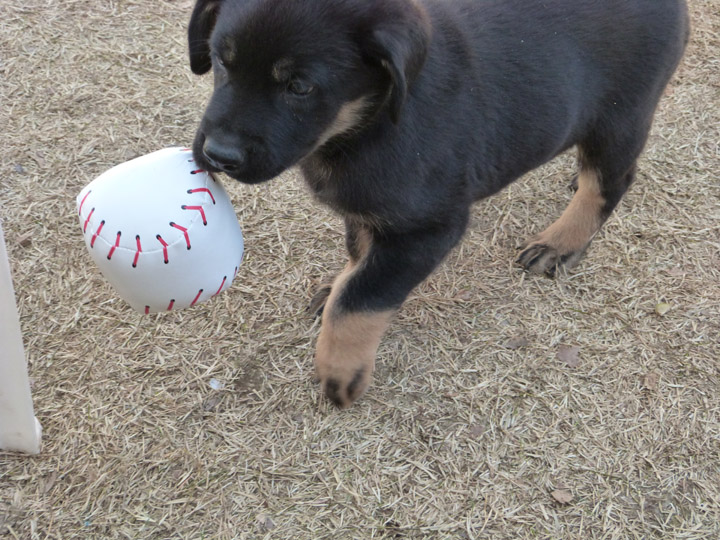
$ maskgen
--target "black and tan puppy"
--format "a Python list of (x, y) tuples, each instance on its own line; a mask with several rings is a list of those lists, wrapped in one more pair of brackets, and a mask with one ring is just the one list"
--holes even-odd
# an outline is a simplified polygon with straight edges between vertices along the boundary
[(579, 147), (578, 190), (560, 218), (525, 245), (518, 262), (528, 270), (552, 274), (558, 266), (575, 263), (630, 185), (659, 100), (682, 55), (689, 34), (685, 0), (198, 0), (189, 25), (190, 61), (194, 73), (214, 72), (215, 88), (194, 142), (194, 156), (201, 166), (251, 184), (265, 181), (298, 164), (315, 196), (345, 217), (349, 263), (328, 291), (315, 360), (316, 371), (330, 400), (345, 407), (363, 393), (370, 381), (378, 344), (391, 318), (413, 288), (426, 278), (463, 236), (472, 203), (486, 197), (570, 147)]

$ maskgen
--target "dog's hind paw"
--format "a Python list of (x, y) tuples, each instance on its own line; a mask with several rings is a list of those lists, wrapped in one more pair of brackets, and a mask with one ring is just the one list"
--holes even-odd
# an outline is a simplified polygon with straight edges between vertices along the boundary
[(582, 256), (585, 250), (573, 251), (566, 253), (562, 253), (554, 247), (541, 242), (533, 242), (523, 246), (522, 251), (516, 261), (517, 264), (529, 272), (539, 274), (544, 274), (550, 277), (554, 277), (558, 269), (562, 266), (570, 269)]

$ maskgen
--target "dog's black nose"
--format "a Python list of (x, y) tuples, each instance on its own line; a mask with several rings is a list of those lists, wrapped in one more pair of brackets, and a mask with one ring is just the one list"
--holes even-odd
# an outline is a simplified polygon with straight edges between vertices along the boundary
[(241, 149), (236, 147), (223, 145), (208, 137), (203, 144), (203, 153), (208, 162), (214, 167), (229, 174), (236, 173), (241, 170), (245, 163), (246, 159), (246, 153)]

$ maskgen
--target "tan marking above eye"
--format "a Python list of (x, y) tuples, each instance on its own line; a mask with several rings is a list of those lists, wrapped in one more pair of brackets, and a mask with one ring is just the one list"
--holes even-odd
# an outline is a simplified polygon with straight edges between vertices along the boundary
[(291, 74), (291, 69), (294, 64), (294, 60), (290, 58), (285, 57), (280, 59), (273, 64), (271, 72), (272, 78), (277, 82), (285, 82), (290, 79)]
[(217, 55), (222, 64), (232, 64), (236, 58), (236, 52), (231, 39), (227, 38), (222, 41), (222, 45), (217, 52)]

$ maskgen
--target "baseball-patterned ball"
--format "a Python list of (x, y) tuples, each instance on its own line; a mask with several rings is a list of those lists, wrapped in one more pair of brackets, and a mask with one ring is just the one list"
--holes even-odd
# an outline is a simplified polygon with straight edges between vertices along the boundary
[(195, 165), (191, 150), (184, 148), (167, 148), (123, 163), (107, 171), (87, 185), (77, 197), (78, 214), (88, 251), (103, 274), (121, 296), (135, 309), (145, 314), (185, 308), (206, 301), (229, 287), (238, 270), (243, 255), (243, 239), (240, 227), (226, 191), (212, 176)]

